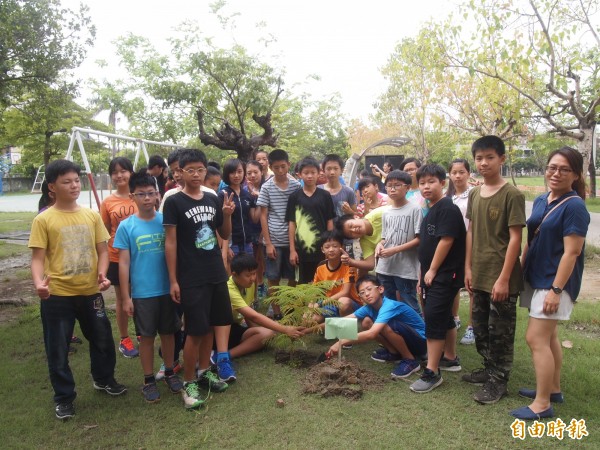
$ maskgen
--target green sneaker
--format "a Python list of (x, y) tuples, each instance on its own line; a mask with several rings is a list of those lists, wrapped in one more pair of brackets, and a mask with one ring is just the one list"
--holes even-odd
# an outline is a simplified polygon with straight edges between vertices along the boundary
[(206, 370), (204, 373), (199, 376), (198, 381), (198, 385), (204, 389), (214, 392), (219, 393), (223, 392), (228, 389), (229, 385), (225, 382), (220, 380), (218, 376), (210, 370)]
[(200, 407), (204, 404), (204, 400), (200, 399), (200, 394), (197, 382), (186, 382), (182, 391), (182, 395), (186, 409), (196, 409)]

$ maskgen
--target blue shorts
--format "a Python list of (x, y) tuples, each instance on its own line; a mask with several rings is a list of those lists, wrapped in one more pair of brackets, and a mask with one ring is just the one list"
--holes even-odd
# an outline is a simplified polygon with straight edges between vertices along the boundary
[(245, 253), (250, 255), (254, 255), (254, 252), (252, 243), (246, 243), (245, 245), (241, 245), (231, 244), (230, 247), (234, 254), (236, 256), (241, 253)]
[(381, 274), (377, 274), (384, 288), (384, 295), (389, 298), (395, 300), (397, 299), (396, 292), (400, 292), (400, 300), (410, 306), (421, 316), (421, 311), (417, 296), (416, 288), (417, 286), (417, 280), (406, 279), (400, 277)]
[[(321, 305), (321, 302), (319, 302), (320, 308), (324, 309), (323, 313), (323, 317), (340, 317), (339, 309), (340, 308), (336, 306), (331, 304), (325, 305)], [(352, 300), (352, 310), (355, 311), (361, 307), (361, 306), (363, 306), (354, 300)]]
[(276, 281), (282, 279), (295, 280), (295, 270), (290, 261), (290, 254), (289, 247), (275, 247), (276, 253), (276, 259), (266, 258), (265, 276), (267, 280)]
[(391, 320), (387, 325), (397, 334), (403, 338), (410, 352), (417, 358), (426, 355), (427, 351), (427, 343), (426, 339), (420, 336), (417, 331), (405, 323), (399, 320)]

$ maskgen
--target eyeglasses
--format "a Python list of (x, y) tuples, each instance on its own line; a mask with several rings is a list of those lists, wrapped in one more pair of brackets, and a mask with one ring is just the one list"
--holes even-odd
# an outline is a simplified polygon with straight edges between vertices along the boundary
[(377, 287), (375, 286), (369, 286), (371, 287), (366, 287), (366, 288), (358, 292), (358, 295), (362, 298), (363, 298), (369, 293), (375, 289), (377, 289)]
[(569, 168), (553, 166), (546, 166), (546, 172), (549, 174), (553, 174), (557, 172), (558, 171), (560, 175), (568, 175), (568, 174), (573, 172), (573, 170)]
[(197, 174), (201, 175), (205, 173), (206, 173), (207, 169), (205, 168), (200, 168), (196, 169), (190, 168), (188, 169), (179, 169), (183, 172), (185, 172), (189, 175), (192, 176), (197, 173)]
[(386, 190), (397, 190), (401, 188), (402, 187), (406, 187), (409, 185), (405, 184), (400, 184), (398, 185), (386, 185)]
[(156, 197), (155, 196), (159, 193), (157, 192), (141, 192), (139, 193), (134, 193), (133, 195), (139, 199), (142, 200), (147, 197), (150, 198)]

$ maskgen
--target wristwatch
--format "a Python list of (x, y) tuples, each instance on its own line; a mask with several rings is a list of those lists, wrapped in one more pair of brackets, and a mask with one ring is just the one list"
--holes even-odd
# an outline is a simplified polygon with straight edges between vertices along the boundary
[(564, 290), (556, 286), (552, 286), (551, 288), (554, 293), (558, 295), (562, 293), (563, 291)]

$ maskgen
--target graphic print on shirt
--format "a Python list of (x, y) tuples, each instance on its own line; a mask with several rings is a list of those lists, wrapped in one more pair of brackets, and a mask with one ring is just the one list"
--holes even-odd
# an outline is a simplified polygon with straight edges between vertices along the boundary
[(306, 213), (301, 206), (298, 206), (295, 211), (296, 233), (299, 245), (301, 246), (306, 254), (311, 254), (315, 253), (319, 250), (318, 245), (320, 232), (313, 218), (310, 214)]
[(202, 223), (201, 227), (196, 231), (195, 247), (199, 249), (208, 250), (214, 249), (217, 245), (217, 239), (215, 234), (208, 223), (214, 221), (216, 213), (216, 209), (211, 206), (201, 205), (203, 206), (196, 206), (185, 212), (185, 216), (189, 219), (193, 220), (193, 223)]
[(90, 233), (89, 226), (85, 224), (79, 224), (61, 228), (61, 241), (63, 249), (63, 274), (70, 276), (89, 273), (92, 269), (92, 259), (89, 254), (95, 254), (95, 249), (90, 237)]
[(140, 253), (144, 253), (157, 252), (164, 251), (165, 233), (152, 233), (138, 236), (135, 241), (137, 249)]
[(124, 219), (136, 213), (135, 206), (136, 205), (132, 204), (128, 206), (122, 204), (117, 210), (113, 210), (109, 212), (112, 217), (112, 221), (118, 224)]
[(409, 231), (411, 227), (410, 226), (413, 220), (412, 216), (390, 216), (386, 218), (386, 230), (387, 236), (386, 240), (396, 243), (404, 243), (408, 242)]

